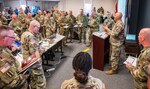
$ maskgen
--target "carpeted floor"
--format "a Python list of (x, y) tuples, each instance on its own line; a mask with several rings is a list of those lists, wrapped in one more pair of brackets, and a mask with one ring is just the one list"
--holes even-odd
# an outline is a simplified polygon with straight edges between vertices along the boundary
[[(67, 79), (69, 79), (73, 77), (73, 72), (74, 72), (72, 68), (72, 61), (74, 56), (79, 52), (85, 49), (86, 47), (86, 45), (81, 43), (79, 44), (76, 42), (75, 41), (72, 45), (71, 43), (67, 45), (64, 49), (64, 53), (66, 57), (62, 59), (60, 64), (58, 65), (57, 66), (55, 71), (53, 71), (51, 77), (47, 78), (47, 89), (60, 89), (60, 87), (63, 81)], [(133, 83), (132, 78), (123, 64), (122, 66), (122, 63), (120, 63), (119, 72), (118, 74), (112, 75), (107, 75), (103, 72), (105, 71), (101, 71), (99, 70), (93, 69), (90, 71), (90, 75), (92, 75), (92, 76), (100, 79), (105, 83), (106, 87), (106, 89), (134, 89), (134, 87)], [(92, 56), (92, 50), (93, 49), (89, 50), (89, 52)], [(108, 65), (106, 65), (105, 68), (106, 71), (108, 69)]]

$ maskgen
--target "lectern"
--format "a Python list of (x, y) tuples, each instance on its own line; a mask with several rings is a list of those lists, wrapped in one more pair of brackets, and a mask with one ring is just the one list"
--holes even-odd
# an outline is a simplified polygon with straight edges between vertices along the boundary
[(100, 33), (97, 32), (93, 33), (93, 68), (100, 70), (104, 70), (104, 66), (106, 62), (107, 64), (109, 61), (109, 36), (105, 33)]

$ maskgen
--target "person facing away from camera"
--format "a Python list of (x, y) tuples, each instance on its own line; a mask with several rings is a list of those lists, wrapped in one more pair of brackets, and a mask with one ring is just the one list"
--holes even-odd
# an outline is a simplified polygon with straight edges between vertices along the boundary
[(62, 89), (105, 89), (105, 86), (103, 82), (99, 79), (95, 78), (90, 75), (89, 76), (89, 72), (92, 68), (92, 59), (90, 55), (88, 54), (90, 53), (83, 52), (79, 52), (74, 58), (72, 64), (74, 71), (75, 69), (74, 76), (72, 79), (68, 80), (66, 80), (62, 83), (61, 88)]

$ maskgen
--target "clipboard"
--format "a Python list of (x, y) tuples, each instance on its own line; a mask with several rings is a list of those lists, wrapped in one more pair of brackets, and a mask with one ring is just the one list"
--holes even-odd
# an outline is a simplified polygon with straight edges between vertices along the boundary
[(21, 73), (28, 69), (29, 68), (37, 62), (41, 60), (40, 57), (39, 59), (29, 62), (29, 63), (22, 67), (22, 69)]

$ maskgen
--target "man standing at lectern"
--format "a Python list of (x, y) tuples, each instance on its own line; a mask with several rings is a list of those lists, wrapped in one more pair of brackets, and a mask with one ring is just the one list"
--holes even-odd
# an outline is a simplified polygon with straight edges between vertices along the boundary
[(112, 29), (112, 30), (107, 27), (109, 26), (104, 25), (103, 28), (105, 32), (109, 35), (110, 35), (109, 42), (110, 40), (110, 63), (111, 67), (108, 71), (104, 72), (109, 75), (115, 74), (117, 73), (119, 61), (121, 52), (121, 47), (123, 46), (124, 40), (124, 25), (121, 19), (122, 18), (122, 14), (121, 12), (117, 12), (116, 14), (115, 12), (114, 18), (115, 22), (116, 22), (113, 28)]

